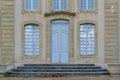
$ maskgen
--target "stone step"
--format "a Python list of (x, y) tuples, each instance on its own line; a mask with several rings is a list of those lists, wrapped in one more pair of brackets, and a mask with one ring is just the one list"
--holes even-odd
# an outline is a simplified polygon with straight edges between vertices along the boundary
[(95, 64), (24, 64), (24, 66), (95, 66)]
[(53, 75), (60, 75), (67, 76), (65, 75), (69, 76), (73, 75), (71, 76), (75, 75), (73, 76), (82, 75), (109, 75), (108, 72), (104, 71), (106, 72), (32, 72), (28, 73), (24, 72), (19, 72), (15, 73), (17, 72), (8, 73), (7, 76), (37, 76), (48, 75), (46, 76)]
[(97, 66), (93, 64), (25, 64), (22, 66), (18, 66), (17, 68), (11, 69), (12, 70), (6, 72), (6, 76), (19, 76), (17, 77), (22, 76), (40, 76), (55, 75), (70, 76), (85, 75), (109, 75), (109, 74), (108, 70), (103, 68), (99, 66)]
[(17, 72), (97, 72), (100, 71), (98, 72), (104, 71), (108, 71), (105, 69), (13, 69), (10, 71)]
[(16, 68), (21, 69), (101, 69), (101, 67), (99, 66), (51, 66), (53, 67), (49, 66), (43, 66), (45, 67), (41, 66), (31, 66), (33, 67), (29, 66), (21, 66)]

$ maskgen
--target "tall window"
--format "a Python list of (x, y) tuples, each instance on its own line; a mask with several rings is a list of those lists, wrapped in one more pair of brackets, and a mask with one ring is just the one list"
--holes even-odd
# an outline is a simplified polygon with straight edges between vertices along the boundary
[(52, 2), (53, 10), (58, 11), (63, 11), (67, 9), (67, 0), (52, 0)]
[(40, 35), (39, 32), (40, 34), (39, 30), (39, 26), (37, 25), (26, 25), (24, 29), (24, 52), (26, 56), (34, 56), (39, 55), (39, 51), (40, 53), (39, 48), (40, 48), (39, 45), (39, 39)]
[(80, 54), (83, 55), (91, 55), (95, 54), (95, 25), (93, 24), (84, 24), (80, 25)]
[(35, 11), (39, 10), (39, 0), (24, 0), (24, 10), (29, 11)]
[(95, 10), (95, 0), (80, 0), (80, 10)]

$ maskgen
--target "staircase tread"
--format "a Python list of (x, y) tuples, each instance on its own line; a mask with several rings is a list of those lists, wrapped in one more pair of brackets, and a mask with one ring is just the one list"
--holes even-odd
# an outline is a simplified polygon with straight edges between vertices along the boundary
[(41, 66), (20, 66), (17, 68), (72, 68), (70, 67), (77, 68), (102, 68), (99, 66), (43, 66), (45, 67)]
[(11, 69), (14, 70), (108, 70), (106, 69)]
[(34, 65), (32, 66), (37, 65), (48, 65), (46, 66), (53, 65), (93, 65), (94, 66), (96, 64), (23, 64), (26, 65)]
[[(28, 74), (35, 73), (109, 73), (105, 71), (101, 72), (29, 72), (30, 73)], [(28, 73), (28, 72), (10, 72), (13, 73)]]

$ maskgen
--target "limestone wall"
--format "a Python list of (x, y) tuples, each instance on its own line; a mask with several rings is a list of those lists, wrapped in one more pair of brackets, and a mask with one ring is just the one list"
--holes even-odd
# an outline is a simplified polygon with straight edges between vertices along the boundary
[(118, 4), (117, 6), (118, 0), (105, 0), (105, 32), (104, 37), (105, 35), (105, 42), (104, 40), (105, 46), (105, 63), (117, 63), (118, 61), (118, 57), (119, 59), (118, 54), (118, 34), (117, 36), (118, 32), (117, 34), (118, 25), (118, 21), (117, 23), (118, 17)]
[(1, 4), (1, 0), (0, 1), (0, 64), (1, 62), (1, 22), (2, 24), (1, 20), (2, 22), (1, 13), (1, 6), (2, 8)]
[(2, 8), (2, 14), (1, 19), (2, 17), (1, 33), (1, 40), (2, 38), (1, 43), (1, 52), (2, 54), (1, 55), (2, 59), (1, 57), (2, 63), (2, 64), (9, 65), (9, 66), (14, 64), (14, 0), (2, 0), (1, 4)]

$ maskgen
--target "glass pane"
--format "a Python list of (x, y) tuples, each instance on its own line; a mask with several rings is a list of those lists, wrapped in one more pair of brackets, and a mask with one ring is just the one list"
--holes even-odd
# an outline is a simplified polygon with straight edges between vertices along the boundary
[(24, 9), (28, 11), (34, 11), (39, 10), (39, 0), (24, 0)]
[(80, 10), (94, 10), (95, 8), (95, 0), (80, 0)]
[(24, 43), (25, 55), (32, 56), (39, 55), (39, 35), (40, 37), (39, 30), (39, 26), (35, 25), (27, 25), (26, 27), (25, 25), (25, 29), (24, 32), (25, 30), (24, 36), (24, 40), (25, 38)]
[(95, 36), (94, 38), (95, 34), (95, 28), (93, 24), (84, 24), (80, 26), (80, 54), (83, 55), (91, 55), (95, 54)]
[(67, 8), (67, 0), (53, 0), (52, 4), (53, 6), (53, 10), (57, 11), (66, 10)]
[(86, 8), (86, 0), (80, 0), (80, 8), (81, 10), (85, 10)]

